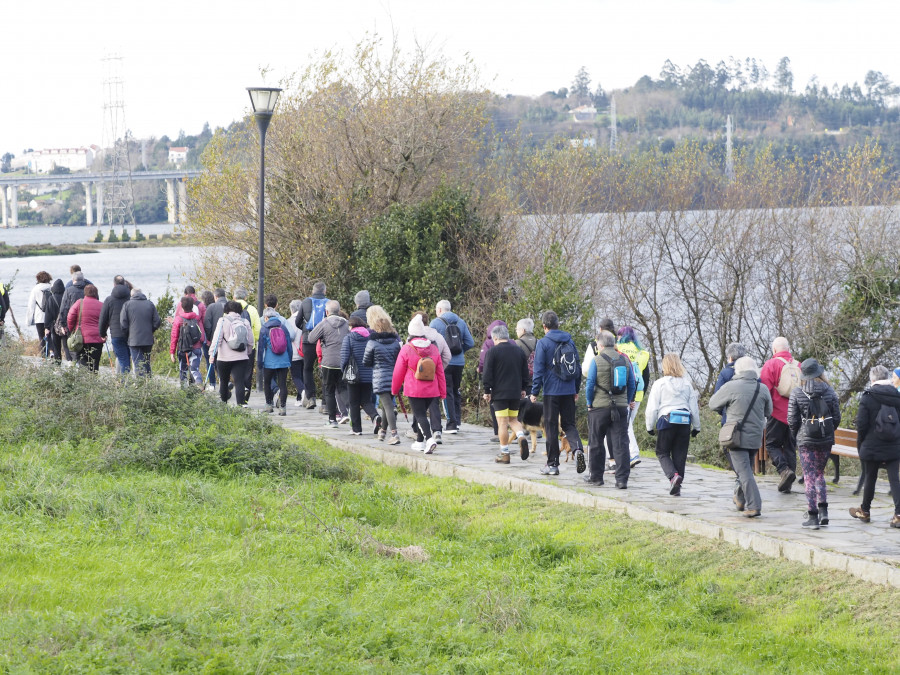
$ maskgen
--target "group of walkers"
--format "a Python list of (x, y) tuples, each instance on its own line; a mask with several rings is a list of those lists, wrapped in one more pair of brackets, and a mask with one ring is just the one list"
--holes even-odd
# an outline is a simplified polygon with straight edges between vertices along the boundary
[[(412, 448), (430, 455), (446, 434), (458, 434), (462, 416), (461, 384), (466, 352), (476, 347), (470, 328), (445, 299), (437, 303), (432, 321), (423, 311), (413, 314), (402, 336), (388, 313), (363, 290), (355, 295), (355, 310), (348, 315), (337, 300), (327, 298), (325, 283), (316, 282), (309, 297), (292, 301), (287, 319), (279, 313), (277, 296), (265, 295), (262, 315), (249, 303), (247, 289), (237, 288), (230, 301), (221, 287), (198, 297), (189, 285), (177, 304), (168, 347), (184, 385), (204, 385), (200, 362), (206, 359), (209, 384), (226, 403), (234, 392), (238, 405), (246, 407), (256, 367), (262, 372), (266, 411), (286, 415), (289, 373), (297, 392), (296, 406), (317, 409), (317, 369), (323, 403), (319, 408), (331, 429), (349, 421), (352, 434), (363, 434), (363, 412), (380, 440), (399, 445), (396, 408), (401, 392), (410, 401)], [(641, 460), (633, 426), (642, 402), (646, 399), (645, 424), (673, 496), (681, 495), (691, 438), (700, 432), (699, 398), (677, 353), (663, 355), (660, 378), (649, 386), (649, 356), (630, 325), (617, 330), (608, 318), (581, 360), (571, 335), (560, 328), (558, 315), (548, 310), (541, 315), (544, 337), (537, 339), (530, 317), (517, 322), (515, 340), (502, 320), (491, 323), (481, 349), (477, 369), (500, 449), (495, 462), (509, 465), (513, 439), (523, 460), (531, 453), (521, 415), (542, 396), (536, 414), (545, 436), (546, 462), (539, 473), (559, 476), (561, 433), (587, 485), (604, 485), (604, 473), (614, 474), (616, 489), (627, 489), (631, 471)], [(733, 499), (736, 509), (751, 518), (762, 514), (762, 501), (754, 476), (754, 459), (762, 444), (779, 474), (778, 491), (790, 494), (800, 463), (807, 502), (805, 527), (815, 529), (829, 524), (825, 468), (842, 415), (837, 395), (823, 376), (824, 368), (814, 357), (797, 363), (784, 336), (771, 343), (772, 356), (760, 367), (737, 342), (726, 346), (727, 364), (720, 374), (708, 406), (722, 416), (719, 441), (736, 476)], [(110, 294), (101, 302), (97, 288), (75, 264), (68, 283), (40, 271), (29, 297), (27, 323), (35, 326), (44, 354), (58, 362), (63, 358), (98, 371), (108, 336), (119, 372), (150, 376), (150, 353), (161, 321), (155, 305), (121, 275), (114, 278)], [(900, 528), (900, 373), (877, 365), (870, 370), (870, 385), (860, 398), (856, 422), (864, 488), (861, 506), (850, 509), (851, 516), (867, 523), (879, 469), (886, 468), (895, 505), (891, 527)], [(588, 451), (586, 456), (576, 424), (576, 405), (583, 381), (587, 407)], [(0, 324), (9, 306), (8, 293), (0, 286)]]

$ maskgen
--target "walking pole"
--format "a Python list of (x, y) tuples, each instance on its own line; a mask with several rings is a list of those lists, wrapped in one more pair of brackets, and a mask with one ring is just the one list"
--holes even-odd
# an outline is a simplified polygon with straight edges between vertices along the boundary
[(109, 358), (110, 360), (110, 366), (114, 371), (115, 369), (115, 364), (108, 342), (104, 342), (105, 347)]
[(405, 406), (403, 400), (403, 394), (401, 393), (399, 394), (398, 395), (398, 400), (400, 404), (401, 411), (403, 412), (405, 419), (408, 424), (409, 420)]
[(8, 310), (9, 314), (14, 326), (18, 332), (20, 340), (24, 341), (24, 336), (18, 325), (16, 320), (14, 314), (12, 306), (10, 306)]

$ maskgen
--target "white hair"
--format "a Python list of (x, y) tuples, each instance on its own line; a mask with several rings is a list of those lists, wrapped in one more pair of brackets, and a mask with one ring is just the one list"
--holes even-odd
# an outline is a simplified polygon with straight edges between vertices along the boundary
[(599, 334), (598, 339), (600, 346), (605, 348), (614, 347), (616, 343), (616, 336), (612, 333), (603, 329)]
[(291, 313), (294, 314), (299, 313), (302, 306), (302, 300), (296, 299), (290, 302), (289, 308)]
[(787, 338), (780, 336), (773, 339), (772, 346), (773, 352), (777, 353), (784, 351), (790, 351), (790, 347)]
[(530, 318), (525, 318), (519, 320), (516, 325), (516, 329), (517, 333), (522, 332), (528, 333), (529, 332), (533, 332), (534, 328), (534, 320)]
[(326, 304), (326, 315), (335, 315), (339, 313), (341, 309), (340, 303), (336, 300), (329, 300)]
[(451, 311), (451, 304), (449, 300), (440, 300), (436, 305), (436, 311), (445, 312)]

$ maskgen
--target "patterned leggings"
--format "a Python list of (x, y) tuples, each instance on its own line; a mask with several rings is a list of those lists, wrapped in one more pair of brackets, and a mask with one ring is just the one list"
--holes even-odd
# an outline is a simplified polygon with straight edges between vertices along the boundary
[(799, 451), (804, 480), (804, 484), (809, 512), (818, 512), (818, 506), (827, 504), (826, 482), (824, 472), (831, 450), (831, 446), (816, 446), (800, 445)]

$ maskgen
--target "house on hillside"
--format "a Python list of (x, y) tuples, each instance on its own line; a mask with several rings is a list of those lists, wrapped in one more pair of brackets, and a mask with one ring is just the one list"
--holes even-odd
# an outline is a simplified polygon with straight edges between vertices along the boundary
[(170, 147), (168, 153), (168, 163), (181, 167), (186, 161), (188, 151), (188, 147)]
[(569, 111), (572, 116), (574, 122), (592, 122), (596, 119), (597, 113), (596, 108), (590, 105), (583, 105)]

